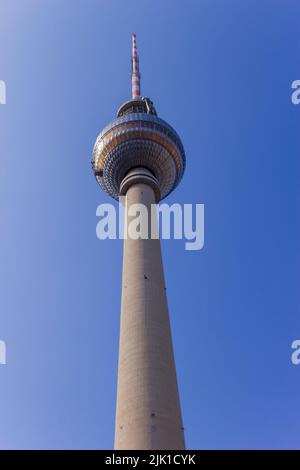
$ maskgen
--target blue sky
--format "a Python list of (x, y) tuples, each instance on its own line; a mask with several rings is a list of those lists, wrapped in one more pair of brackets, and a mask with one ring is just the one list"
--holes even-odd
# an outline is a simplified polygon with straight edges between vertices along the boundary
[(43, 449), (110, 449), (113, 445), (119, 327), (122, 241), (99, 241), (96, 237), (96, 205), (111, 201), (95, 182), (90, 166), (92, 148), (98, 132), (115, 116), (118, 106), (130, 96), (130, 33), (136, 32), (142, 75), (142, 93), (152, 98), (160, 116), (174, 126), (184, 142), (188, 165), (182, 182), (167, 202), (205, 203), (205, 248), (198, 252), (185, 251), (183, 241), (162, 241), (163, 253), (187, 447), (191, 449), (266, 448), (299, 448), (299, 409), (300, 367), (291, 365), (291, 341), (300, 338), (299, 296), (299, 195), (299, 130), (300, 106), (291, 105), (291, 82), (300, 78), (299, 2), (295, 0), (168, 0), (112, 1), (92, 0), (2, 0), (0, 4), (0, 79), (7, 83), (7, 104), (0, 107), (1, 203), (0, 262), (0, 338), (7, 343), (7, 366), (0, 366), (0, 448)]

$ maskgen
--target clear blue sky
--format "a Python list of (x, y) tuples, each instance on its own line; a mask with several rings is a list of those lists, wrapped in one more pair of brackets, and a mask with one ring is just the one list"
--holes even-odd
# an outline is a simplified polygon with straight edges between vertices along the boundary
[(164, 261), (187, 446), (192, 449), (263, 448), (299, 448), (300, 367), (292, 366), (290, 343), (300, 337), (299, 305), (300, 239), (299, 208), (300, 186), (299, 131), (300, 107), (291, 105), (291, 81), (300, 78), (299, 0), (139, 0), (73, 0), (2, 0), (0, 4), (0, 78), (7, 83), (7, 104), (0, 107), (0, 193), (1, 215), (0, 248), (0, 339), (7, 341), (7, 366), (0, 366), (0, 448), (113, 448), (119, 326), (122, 241), (99, 241), (95, 234), (97, 205), (111, 200), (97, 185), (90, 168), (91, 150), (98, 132), (116, 115), (117, 106), (130, 97), (130, 33), (137, 33), (142, 76), (142, 93), (153, 99), (160, 116), (174, 126), (184, 142), (188, 168), (180, 186), (167, 201), (205, 204), (205, 248), (198, 252), (186, 252), (182, 241), (163, 241)]

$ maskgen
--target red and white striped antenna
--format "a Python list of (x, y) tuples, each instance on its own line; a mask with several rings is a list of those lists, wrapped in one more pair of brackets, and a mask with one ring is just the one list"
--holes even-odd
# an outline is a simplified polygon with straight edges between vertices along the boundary
[(140, 79), (139, 64), (139, 60), (137, 52), (136, 41), (136, 35), (134, 32), (132, 35), (132, 57), (131, 61), (132, 65), (132, 72), (131, 76), (132, 82), (132, 98), (135, 99), (140, 97)]

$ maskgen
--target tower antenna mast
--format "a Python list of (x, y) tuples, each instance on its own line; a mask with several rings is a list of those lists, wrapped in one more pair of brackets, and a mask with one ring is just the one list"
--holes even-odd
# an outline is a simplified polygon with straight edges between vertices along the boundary
[(139, 62), (139, 58), (137, 52), (136, 39), (136, 35), (134, 32), (132, 35), (132, 56), (131, 60), (132, 68), (131, 78), (132, 84), (132, 99), (135, 99), (140, 97), (140, 81)]

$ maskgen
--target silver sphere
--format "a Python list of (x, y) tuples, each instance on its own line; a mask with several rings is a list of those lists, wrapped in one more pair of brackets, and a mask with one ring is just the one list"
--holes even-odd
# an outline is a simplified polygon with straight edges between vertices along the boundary
[(118, 112), (118, 117), (106, 126), (97, 138), (93, 152), (92, 164), (95, 175), (101, 187), (114, 198), (119, 199), (121, 181), (131, 169), (137, 167), (143, 167), (149, 170), (157, 178), (160, 194), (160, 199), (164, 198), (174, 190), (182, 178), (185, 168), (185, 154), (183, 146), (177, 132), (167, 123), (158, 117), (152, 102), (147, 97), (128, 101), (122, 105)]

